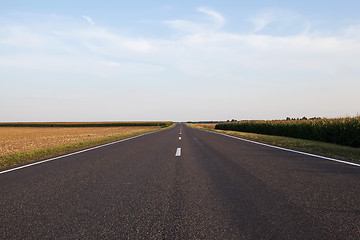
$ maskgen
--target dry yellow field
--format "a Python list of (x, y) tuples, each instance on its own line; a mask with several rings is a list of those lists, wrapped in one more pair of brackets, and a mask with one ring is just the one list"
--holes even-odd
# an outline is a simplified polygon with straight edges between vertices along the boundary
[(157, 129), (160, 127), (141, 126), (139, 127), (87, 127), (73, 128), (31, 127), (0, 127), (0, 155), (22, 152), (24, 151), (40, 149), (48, 147), (61, 145), (79, 142), (96, 139), (105, 138), (111, 136), (122, 135), (152, 129)]
[(217, 123), (206, 123), (198, 124), (199, 123), (193, 125), (195, 125), (201, 127), (214, 129)]

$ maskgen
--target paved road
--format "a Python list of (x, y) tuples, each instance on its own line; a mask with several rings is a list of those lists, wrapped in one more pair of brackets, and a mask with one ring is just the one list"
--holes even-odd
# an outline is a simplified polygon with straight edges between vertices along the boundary
[(10, 172), (0, 174), (0, 239), (200, 239), (360, 239), (360, 168), (257, 145), (239, 140), (187, 127), (181, 123), (173, 128), (57, 160)]

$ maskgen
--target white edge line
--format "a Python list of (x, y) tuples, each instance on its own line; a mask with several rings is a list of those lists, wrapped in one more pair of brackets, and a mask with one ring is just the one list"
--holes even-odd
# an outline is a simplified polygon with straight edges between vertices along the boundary
[(254, 141), (234, 136), (216, 132), (204, 130), (202, 129), (197, 129), (204, 131), (216, 134), (221, 135), (232, 138), (248, 142), (252, 143), (269, 147), (286, 151), (305, 155), (309, 156), (337, 162), (341, 163), (355, 166), (360, 167), (360, 164), (352, 163), (354, 162), (349, 162), (341, 160), (323, 156), (309, 153), (304, 152), (290, 149), (272, 145)]
[(52, 161), (70, 156), (85, 152), (93, 150), (99, 148), (122, 142), (130, 140), (143, 136), (150, 134), (155, 133), (166, 130), (171, 129), (169, 128), (165, 129), (163, 129), (156, 131), (151, 132), (138, 135), (128, 138), (123, 139), (116, 141), (108, 143), (93, 147), (67, 154), (52, 158), (39, 161), (21, 166), (5, 170), (0, 172), (0, 175), (6, 173), (21, 169), (44, 163), (51, 161)]

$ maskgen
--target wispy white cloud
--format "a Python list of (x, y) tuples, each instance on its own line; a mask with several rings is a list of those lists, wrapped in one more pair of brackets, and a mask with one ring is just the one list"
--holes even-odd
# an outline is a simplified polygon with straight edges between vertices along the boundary
[(186, 32), (189, 33), (194, 32), (192, 33), (203, 31), (204, 27), (200, 24), (189, 21), (183, 20), (168, 20), (163, 22), (174, 29), (179, 30), (182, 32)]
[(293, 24), (295, 20), (300, 18), (301, 17), (297, 14), (291, 11), (286, 9), (274, 8), (268, 8), (270, 9), (265, 9), (260, 11), (257, 13), (252, 15), (252, 16), (247, 20), (253, 24), (253, 32), (258, 32), (264, 29), (268, 26), (273, 23), (276, 23), (282, 26), (294, 26), (294, 24)]
[(95, 23), (92, 19), (91, 17), (84, 15), (82, 15), (82, 18), (86, 20), (89, 24), (94, 25), (95, 25)]
[[(101, 61), (105, 58), (114, 58), (129, 59), (139, 61), (151, 61), (176, 68), (178, 63), (185, 69), (190, 69), (189, 64), (193, 63), (206, 63), (196, 71), (192, 67), (189, 72), (196, 72), (198, 76), (202, 71), (205, 75), (214, 70), (211, 65), (228, 65), (227, 69), (234, 72), (240, 66), (255, 69), (263, 69), (275, 67), (279, 69), (294, 69), (303, 70), (316, 68), (326, 70), (336, 65), (341, 66), (343, 61), (354, 62), (349, 66), (358, 65), (356, 59), (360, 50), (358, 33), (359, 29), (358, 25), (347, 27), (344, 35), (331, 37), (314, 34), (308, 31), (294, 35), (284, 36), (276, 36), (254, 33), (244, 34), (225, 32), (216, 28), (205, 28), (204, 22), (184, 20), (173, 20), (166, 23), (172, 27), (183, 29), (193, 26), (193, 31), (188, 31), (174, 39), (167, 39), (139, 38), (120, 35), (115, 29), (103, 27), (85, 28), (80, 25), (73, 27), (66, 25), (53, 31), (42, 31), (41, 26), (30, 26), (24, 25), (4, 26), (0, 32), (0, 49), (7, 49), (10, 45), (19, 49), (12, 52), (11, 64), (14, 64), (17, 52), (20, 56), (32, 55), (33, 51), (28, 49), (36, 49), (37, 59), (52, 55), (73, 58), (68, 53), (75, 53), (86, 58), (90, 55)], [(215, 11), (199, 7), (198, 11), (211, 17), (216, 26), (225, 24), (224, 17)], [(10, 64), (8, 56), (0, 55), (2, 65)], [(341, 73), (341, 67), (336, 69)]]
[(256, 32), (258, 32), (265, 28), (268, 24), (272, 23), (275, 19), (274, 18), (271, 14), (263, 14), (263, 15), (250, 18), (249, 20), (252, 22), (254, 29), (253, 31)]
[(205, 8), (201, 7), (197, 9), (199, 12), (204, 13), (211, 17), (212, 19), (218, 27), (222, 27), (225, 23), (225, 20), (223, 16), (219, 13), (213, 10), (212, 10)]
[(181, 19), (175, 20), (170, 20), (163, 22), (165, 23), (172, 28), (179, 30), (182, 32), (189, 33), (195, 33), (212, 31), (222, 28), (225, 23), (226, 22), (224, 17), (219, 13), (213, 10), (207, 9), (208, 8), (198, 7), (197, 11), (206, 15), (210, 17), (208, 21), (202, 22), (185, 20)]

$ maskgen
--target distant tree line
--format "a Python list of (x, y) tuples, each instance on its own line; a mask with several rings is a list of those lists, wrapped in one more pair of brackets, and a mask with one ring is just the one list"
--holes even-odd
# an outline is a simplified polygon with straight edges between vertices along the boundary
[(220, 123), (224, 121), (222, 121), (189, 121), (186, 123), (193, 124), (207, 124)]

